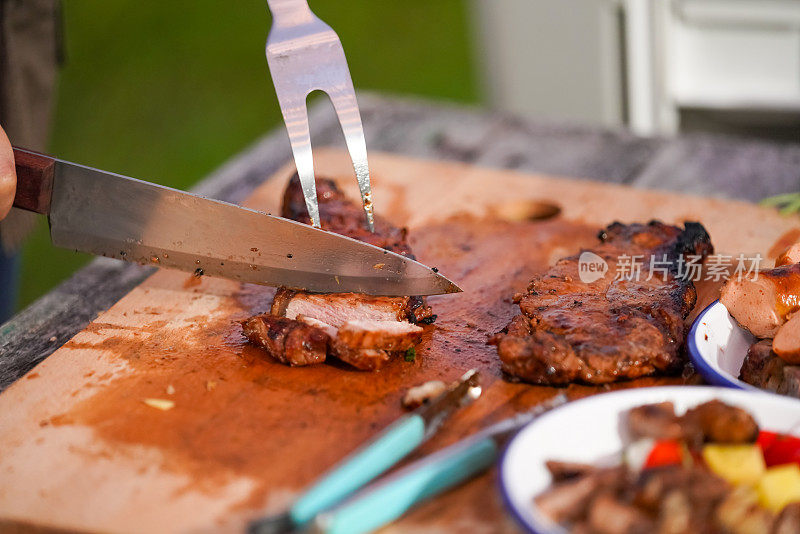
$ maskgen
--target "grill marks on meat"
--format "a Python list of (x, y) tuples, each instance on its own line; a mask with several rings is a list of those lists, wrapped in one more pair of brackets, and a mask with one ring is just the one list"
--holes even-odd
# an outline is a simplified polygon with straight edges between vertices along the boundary
[(261, 314), (249, 318), (241, 323), (245, 334), (251, 343), (264, 347), (271, 355), (283, 363), (295, 366), (300, 366), (325, 362), (330, 337), (323, 331), (299, 321), (267, 314)]
[[(682, 360), (680, 352), (685, 335), (684, 320), (696, 302), (696, 291), (691, 281), (678, 275), (679, 257), (693, 255), (704, 257), (713, 252), (709, 236), (701, 224), (687, 222), (684, 229), (654, 221), (645, 225), (613, 223), (599, 234), (600, 244), (591, 251), (608, 263), (606, 275), (590, 283), (579, 280), (579, 255), (563, 258), (547, 271), (532, 280), (525, 294), (515, 296), (522, 314), (515, 317), (504, 331), (492, 337), (490, 343), (495, 344), (506, 372), (532, 383), (554, 385), (578, 382), (601, 384), (625, 378), (635, 378), (678, 368)], [(616, 279), (619, 258), (643, 257), (642, 275), (637, 279)], [(662, 269), (648, 281), (648, 270), (651, 256)]]
[[(362, 370), (377, 370), (397, 355), (411, 348), (420, 341), (423, 329), (415, 323), (430, 324), (437, 318), (421, 297), (383, 297), (352, 293), (318, 294), (281, 288), (276, 293), (269, 314), (254, 317), (242, 324), (251, 331), (262, 322), (280, 320), (298, 331), (297, 337), (314, 335), (315, 356), (319, 354), (319, 338), (325, 338), (322, 359), (304, 358), (302, 354), (287, 351), (286, 346), (264, 335), (246, 333), (251, 342), (261, 346), (280, 361), (294, 365), (301, 365), (325, 361), (325, 353)], [(405, 228), (396, 228), (380, 217), (375, 218), (375, 234), (365, 228), (363, 210), (345, 197), (331, 180), (318, 179), (317, 184), (320, 218), (324, 229), (348, 236), (412, 258)], [(310, 224), (299, 180), (296, 174), (286, 189), (282, 211), (284, 217)], [(262, 318), (249, 327), (247, 322)]]

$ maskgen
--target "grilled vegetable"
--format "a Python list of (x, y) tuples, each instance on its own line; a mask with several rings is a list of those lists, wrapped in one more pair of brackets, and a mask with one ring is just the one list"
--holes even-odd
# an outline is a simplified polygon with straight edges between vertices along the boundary
[(800, 501), (800, 466), (792, 464), (768, 468), (758, 483), (757, 488), (760, 504), (776, 513), (780, 512), (787, 504)]
[(763, 475), (766, 469), (765, 460), (761, 449), (757, 444), (747, 445), (708, 444), (702, 448), (702, 457), (710, 469), (716, 474), (734, 484), (756, 484)]

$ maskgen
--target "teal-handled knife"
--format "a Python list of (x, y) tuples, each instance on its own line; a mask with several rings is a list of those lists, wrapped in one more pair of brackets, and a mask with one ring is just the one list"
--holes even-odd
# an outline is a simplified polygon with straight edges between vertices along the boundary
[(449, 447), (428, 456), (369, 486), (344, 504), (318, 516), (313, 523), (314, 532), (329, 534), (360, 534), (370, 532), (400, 517), (415, 504), (436, 495), (465, 481), (488, 469), (498, 457), (506, 442), (524, 426), (543, 413), (567, 401), (567, 396), (562, 393), (529, 411), (496, 424)]
[(398, 419), (374, 438), (362, 446), (327, 473), (309, 489), (284, 513), (253, 522), (248, 529), (251, 534), (272, 534), (292, 531), (305, 527), (320, 513), (338, 504), (360, 488), (392, 467), (434, 434), (446, 419), (459, 408), (478, 398), (481, 393), (478, 371), (470, 370), (459, 379), (455, 385), (415, 411)]

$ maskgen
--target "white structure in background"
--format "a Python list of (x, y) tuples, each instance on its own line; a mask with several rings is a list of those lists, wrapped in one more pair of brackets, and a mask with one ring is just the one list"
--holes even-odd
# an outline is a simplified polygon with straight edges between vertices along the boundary
[(720, 113), (755, 112), (800, 118), (800, 0), (472, 0), (475, 26), (478, 33), (478, 57), (483, 60), (482, 70), (489, 99), (496, 107), (533, 115), (612, 125), (626, 124), (639, 134), (671, 134), (679, 129), (681, 109), (708, 110)]

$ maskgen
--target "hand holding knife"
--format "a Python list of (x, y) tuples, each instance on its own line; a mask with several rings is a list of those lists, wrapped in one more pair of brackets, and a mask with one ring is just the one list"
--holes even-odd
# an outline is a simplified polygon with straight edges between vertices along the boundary
[[(461, 291), (454, 284), (432, 269), (405, 257), (368, 244), (293, 221), (116, 174), (79, 165), (34, 152), (14, 148), (17, 182), (14, 206), (48, 216), (52, 241), (55, 246), (138, 263), (179, 269), (192, 273), (219, 276), (245, 282), (325, 292), (352, 292), (394, 296), (436, 294)], [(381, 270), (373, 267), (378, 263), (385, 264)]]
[[(341, 43), (335, 33), (312, 13), (305, 0), (268, 0), (274, 18), (267, 45), (267, 58), (286, 125), (310, 218), (315, 228), (266, 214), (17, 148), (12, 152), (4, 133), (0, 138), (0, 220), (7, 212), (13, 199), (13, 206), (48, 216), (54, 246), (140, 263), (180, 269), (191, 273), (225, 277), (239, 281), (329, 293), (351, 292), (390, 296), (411, 296), (457, 292), (461, 289), (433, 269), (402, 256), (356, 240), (319, 230), (320, 224), (305, 100), (310, 91), (321, 90), (329, 94), (342, 126), (359, 185), (368, 228), (373, 229), (372, 202), (365, 141), (355, 94)], [(14, 162), (19, 179), (14, 178)]]

